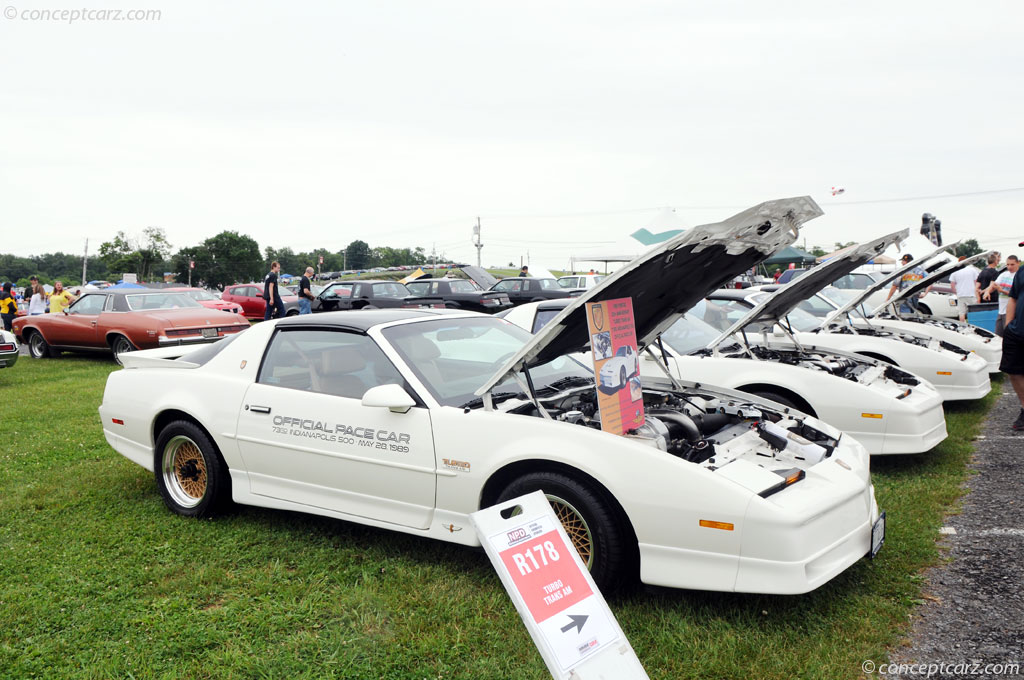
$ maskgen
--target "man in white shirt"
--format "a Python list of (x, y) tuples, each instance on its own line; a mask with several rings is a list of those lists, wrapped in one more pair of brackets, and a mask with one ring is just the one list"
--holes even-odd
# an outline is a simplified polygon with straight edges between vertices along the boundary
[[(972, 266), (967, 266), (953, 273), (950, 277), (950, 281), (953, 292), (957, 299), (960, 322), (965, 322), (969, 305), (978, 301), (977, 285), (976, 284), (979, 273), (978, 269)], [(960, 262), (967, 257), (960, 256)]]
[(1015, 255), (1009, 255), (1006, 260), (1007, 267), (997, 278), (994, 283), (996, 290), (999, 294), (998, 305), (998, 315), (995, 330), (996, 334), (1002, 337), (1004, 333), (1007, 307), (1009, 299), (1009, 294), (1013, 281), (1015, 275), (1019, 267), (1019, 258)]

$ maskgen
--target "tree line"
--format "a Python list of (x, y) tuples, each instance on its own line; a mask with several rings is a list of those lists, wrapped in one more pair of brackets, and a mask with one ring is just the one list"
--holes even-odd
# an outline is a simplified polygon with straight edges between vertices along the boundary
[[(171, 272), (177, 282), (186, 283), (191, 276), (192, 284), (220, 288), (235, 283), (262, 280), (272, 261), (280, 261), (283, 273), (301, 275), (308, 266), (326, 272), (406, 265), (423, 265), (430, 259), (423, 248), (372, 247), (358, 238), (339, 251), (320, 250), (297, 252), (290, 248), (266, 247), (262, 253), (257, 242), (249, 236), (232, 230), (225, 230), (195, 245), (180, 248), (174, 252), (163, 228), (149, 227), (137, 236), (119, 230), (112, 239), (101, 243), (98, 254), (88, 257), (86, 263), (86, 280), (119, 280), (125, 272), (137, 274), (140, 281), (163, 281), (165, 272)], [(58, 252), (24, 257), (0, 253), (0, 281), (11, 281), (17, 286), (27, 285), (29, 276), (36, 275), (44, 284), (59, 280), (71, 286), (81, 283), (83, 259), (81, 255)], [(447, 261), (442, 253), (437, 261)]]

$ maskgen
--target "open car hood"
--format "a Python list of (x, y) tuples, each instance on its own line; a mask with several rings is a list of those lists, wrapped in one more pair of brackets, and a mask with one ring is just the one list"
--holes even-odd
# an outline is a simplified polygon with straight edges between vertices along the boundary
[(732, 335), (753, 323), (766, 321), (775, 323), (798, 305), (835, 281), (884, 252), (889, 246), (907, 237), (909, 230), (905, 229), (862, 244), (811, 269), (803, 275), (781, 287), (765, 300), (754, 307), (706, 346), (713, 348)]
[(986, 259), (993, 251), (989, 251), (967, 258), (962, 261), (954, 261), (939, 267), (917, 282), (898, 292), (891, 298), (872, 311), (870, 317), (878, 314), (888, 306), (897, 304), (925, 290), (939, 280), (948, 275), (975, 263)]
[(695, 227), (644, 253), (571, 302), (483, 385), (475, 393), (481, 396), (509, 375), (552, 360), (562, 355), (582, 351), (590, 341), (585, 304), (627, 297), (632, 298), (637, 341), (640, 349), (648, 345), (684, 313), (713, 290), (796, 240), (800, 224), (824, 214), (812, 198), (806, 196), (765, 202), (718, 223)]
[(470, 279), (482, 287), (486, 291), (499, 280), (481, 267), (473, 266), (464, 266), (460, 268)]
[(944, 245), (934, 250), (918, 260), (909, 262), (895, 269), (869, 287), (863, 290), (860, 294), (853, 297), (845, 304), (828, 315), (821, 324), (821, 328), (827, 328), (851, 310), (856, 308), (876, 292), (892, 285), (892, 282), (904, 273), (917, 266), (925, 266), (927, 262), (936, 256), (959, 245), (960, 241)]

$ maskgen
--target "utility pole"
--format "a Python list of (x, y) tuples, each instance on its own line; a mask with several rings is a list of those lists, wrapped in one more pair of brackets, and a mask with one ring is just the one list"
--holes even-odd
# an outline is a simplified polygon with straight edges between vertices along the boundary
[(432, 244), (432, 254), (433, 266), (433, 270), (436, 270), (437, 266), (437, 265), (436, 242)]
[(474, 229), (473, 233), (475, 237), (475, 242), (474, 244), (477, 250), (477, 267), (481, 267), (481, 253), (483, 245), (481, 241), (481, 231), (480, 218), (477, 216), (477, 223)]
[(86, 285), (87, 281), (87, 268), (88, 246), (88, 237), (85, 242), (85, 246), (83, 255), (82, 276), (82, 280), (81, 284), (82, 286)]
[(192, 287), (191, 281), (192, 271), (194, 267), (194, 262), (193, 255), (189, 253), (188, 258), (188, 287)]

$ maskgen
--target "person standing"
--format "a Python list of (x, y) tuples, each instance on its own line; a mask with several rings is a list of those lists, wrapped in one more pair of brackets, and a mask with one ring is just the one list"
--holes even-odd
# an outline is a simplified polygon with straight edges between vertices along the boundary
[(311, 301), (315, 298), (311, 292), (311, 277), (314, 272), (313, 267), (307, 267), (304, 274), (301, 278), (298, 291), (299, 303), (299, 314), (311, 314)]
[(49, 297), (50, 302), (49, 309), (49, 313), (54, 314), (59, 314), (77, 298), (64, 288), (60, 280), (54, 282), (54, 290)]
[(271, 264), (271, 269), (264, 281), (264, 289), (263, 298), (266, 304), (264, 320), (268, 320), (271, 318), (281, 318), (284, 314), (284, 305), (279, 291), (278, 274), (280, 270), (280, 263), (274, 260)]
[(995, 292), (994, 283), (999, 274), (998, 267), (1001, 260), (1001, 254), (997, 252), (993, 252), (987, 259), (987, 267), (979, 273), (977, 281), (979, 296), (981, 301), (991, 301), (991, 294)]
[[(977, 302), (977, 281), (980, 271), (974, 267), (969, 265), (951, 274), (950, 281), (953, 293), (956, 297), (960, 321), (965, 322), (968, 310), (968, 305)], [(959, 261), (965, 260), (966, 256), (960, 256)]]
[(530, 276), (527, 265), (523, 265), (518, 275), (520, 277), (528, 277)]
[(9, 282), (5, 282), (0, 293), (0, 321), (4, 330), (11, 331), (13, 321), (17, 314), (18, 308), (17, 302), (12, 292), (12, 284)]
[(1015, 275), (1019, 268), (1019, 258), (1015, 255), (1009, 255), (1006, 261), (1007, 265), (1006, 270), (999, 274), (994, 284), (999, 294), (998, 309), (998, 314), (995, 329), (995, 333), (1001, 337), (1004, 335), (1006, 318), (1006, 312), (1009, 299), (1009, 294)]
[(1007, 322), (1004, 330), (1000, 370), (1008, 375), (1021, 406), (1020, 413), (1011, 428), (1018, 431), (1024, 430), (1024, 272), (1018, 268), (1009, 291), (1005, 317)]
[(32, 286), (31, 296), (29, 300), (28, 311), (28, 315), (43, 315), (46, 311), (46, 291), (38, 281)]
[[(920, 266), (916, 266), (903, 273), (899, 280), (893, 284), (886, 299), (887, 301), (892, 298), (897, 291), (901, 291), (927, 276), (926, 270)], [(918, 312), (918, 297), (914, 297), (906, 300), (900, 306), (899, 313)], [(913, 260), (913, 256), (907, 252), (901, 259), (901, 263), (905, 266)]]
[(782, 275), (782, 272), (780, 268), (776, 268), (773, 275), (773, 280), (776, 284)]

